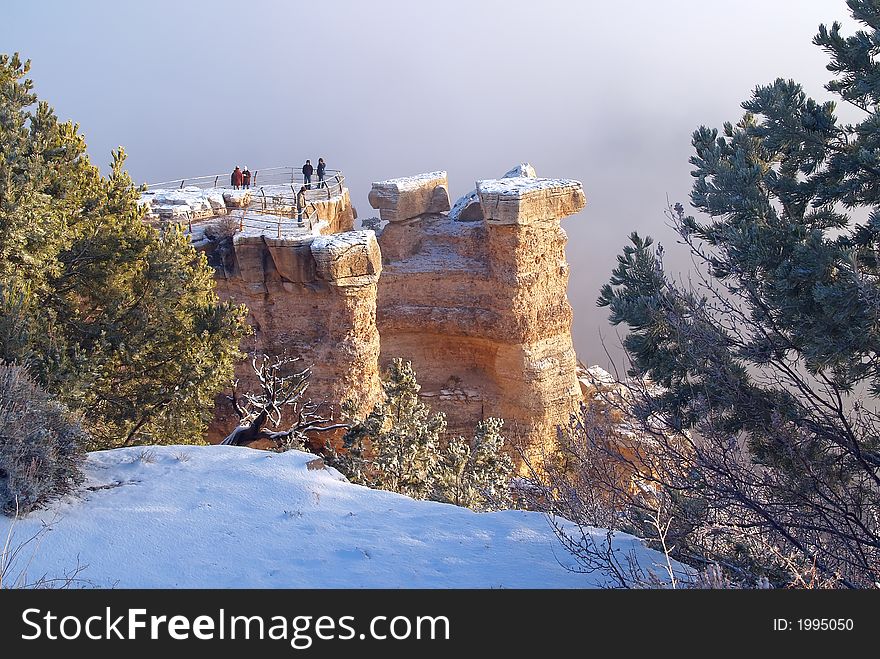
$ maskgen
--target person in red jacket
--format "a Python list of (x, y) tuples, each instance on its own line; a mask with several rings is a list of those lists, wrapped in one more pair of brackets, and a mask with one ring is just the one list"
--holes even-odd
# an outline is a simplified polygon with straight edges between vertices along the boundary
[(243, 176), (242, 172), (238, 166), (236, 166), (232, 173), (231, 178), (231, 183), (233, 188), (237, 190), (241, 188), (243, 181)]

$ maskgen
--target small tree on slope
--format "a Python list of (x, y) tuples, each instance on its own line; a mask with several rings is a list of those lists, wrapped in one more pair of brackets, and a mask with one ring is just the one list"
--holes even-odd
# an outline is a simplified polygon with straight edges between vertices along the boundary
[(446, 429), (445, 414), (432, 412), (419, 398), (420, 387), (410, 362), (395, 358), (390, 365), (388, 375), (383, 384), (385, 400), (377, 404), (366, 418), (353, 424), (343, 439), (346, 449), (338, 453), (328, 446), (329, 461), (354, 481), (372, 487), (401, 493), (415, 498), (435, 500), (478, 509), (503, 507), (509, 504), (509, 484), (513, 469), (512, 461), (502, 450), (504, 440), (501, 434), (503, 420), (490, 418), (478, 424), (473, 441), (462, 438), (442, 439)]
[[(828, 69), (838, 76), (826, 88), (863, 114), (859, 124), (840, 124), (832, 102), (819, 103), (807, 97), (798, 83), (782, 79), (755, 89), (742, 120), (718, 130), (702, 127), (693, 134), (695, 180), (690, 201), (709, 221), (687, 216), (680, 204), (668, 211), (679, 235), (703, 268), (700, 287), (692, 288), (670, 280), (663, 270), (662, 251), (634, 233), (598, 303), (609, 307), (611, 322), (630, 327), (624, 342), (635, 383), (647, 376), (663, 388), (637, 391), (635, 412), (650, 433), (649, 420), (662, 420), (674, 441), (656, 432), (654, 446), (627, 460), (640, 479), (678, 504), (672, 515), (691, 516), (678, 548), (696, 562), (717, 562), (742, 580), (754, 582), (768, 572), (777, 583), (803, 584), (796, 574), (817, 573), (820, 582), (856, 587), (880, 583), (880, 418), (877, 411), (880, 382), (880, 80), (880, 1), (848, 0), (853, 16), (866, 29), (844, 39), (837, 24), (821, 28), (814, 41), (832, 56)], [(868, 221), (855, 223), (847, 209), (867, 209)], [(695, 429), (692, 439), (680, 431)]]
[(509, 455), (504, 451), (503, 419), (489, 418), (478, 423), (472, 440), (463, 437), (451, 438), (443, 447), (437, 472), (434, 499), (479, 510), (488, 510), (509, 507), (511, 503), (510, 484), (513, 473), (513, 463)]
[(389, 368), (388, 377), (383, 383), (384, 400), (376, 405), (364, 420), (354, 423), (343, 440), (352, 457), (363, 456), (368, 464), (361, 463), (354, 471), (361, 474), (363, 485), (396, 492), (420, 499), (428, 498), (432, 492), (432, 483), (439, 459), (440, 438), (446, 427), (445, 415), (438, 413), (432, 414), (429, 408), (419, 400), (418, 393), (420, 388), (410, 362), (395, 358)]

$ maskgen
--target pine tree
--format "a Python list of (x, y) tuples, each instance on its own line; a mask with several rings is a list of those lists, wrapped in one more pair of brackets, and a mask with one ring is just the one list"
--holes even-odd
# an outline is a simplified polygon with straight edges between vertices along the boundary
[[(365, 419), (353, 422), (343, 439), (345, 450), (337, 451), (330, 445), (326, 446), (327, 461), (354, 482), (407, 495), (416, 498), (425, 498), (480, 510), (501, 508), (510, 505), (510, 482), (513, 472), (513, 462), (504, 450), (503, 419), (489, 418), (478, 423), (472, 441), (462, 437), (445, 439), (446, 422), (444, 413), (433, 413), (419, 398), (420, 387), (410, 362), (395, 358), (391, 363), (387, 376), (383, 381), (384, 398)], [(353, 405), (346, 405), (348, 418), (352, 418)]]
[(82, 414), (97, 448), (145, 442), (198, 442), (216, 396), (231, 377), (239, 342), (247, 330), (243, 309), (218, 301), (205, 257), (195, 251), (181, 232), (173, 229), (161, 233), (143, 223), (136, 188), (123, 169), (125, 154), (121, 149), (113, 154), (112, 171), (106, 179), (88, 159), (84, 140), (75, 124), (59, 122), (48, 104), (33, 95), (28, 62), (0, 55), (0, 229), (0, 356), (26, 365), (45, 389)]
[(513, 463), (509, 455), (504, 451), (503, 419), (488, 418), (478, 423), (472, 440), (462, 437), (450, 439), (442, 450), (435, 480), (437, 488), (433, 499), (479, 510), (507, 508), (511, 504), (510, 483), (513, 472)]
[[(781, 79), (755, 89), (738, 124), (726, 123), (721, 131), (702, 127), (693, 134), (695, 180), (690, 201), (708, 220), (688, 216), (680, 204), (668, 210), (681, 238), (705, 269), (699, 290), (672, 281), (663, 270), (662, 250), (634, 234), (598, 303), (609, 307), (612, 322), (630, 327), (624, 345), (632, 361), (631, 377), (652, 379), (664, 389), (646, 389), (636, 410), (643, 421), (664, 419), (672, 431), (696, 429), (698, 440), (679, 435), (689, 450), (663, 443), (643, 460), (664, 469), (662, 479), (645, 469), (642, 475), (698, 504), (703, 520), (687, 538), (692, 552), (739, 567), (753, 577), (775, 560), (818, 572), (823, 579), (848, 586), (871, 585), (880, 579), (880, 419), (876, 411), (880, 387), (880, 100), (880, 1), (848, 0), (853, 17), (866, 28), (845, 39), (838, 24), (821, 28), (814, 41), (832, 56), (828, 69), (837, 76), (826, 88), (863, 114), (858, 124), (840, 124), (834, 102), (816, 103), (794, 81)], [(727, 537), (729, 554), (712, 554), (721, 537)], [(868, 220), (860, 223), (845, 211), (865, 209)], [(720, 531), (708, 541), (699, 539), (709, 524)], [(675, 514), (687, 515), (684, 504)]]
[(366, 419), (353, 425), (343, 440), (350, 454), (367, 456), (368, 463), (359, 467), (355, 471), (363, 474), (363, 483), (379, 489), (385, 489), (421, 499), (428, 498), (432, 492), (432, 485), (439, 458), (440, 438), (446, 428), (445, 414), (432, 412), (417, 396), (420, 389), (411, 362), (395, 359), (390, 365), (387, 379), (383, 382), (384, 400), (376, 404)]

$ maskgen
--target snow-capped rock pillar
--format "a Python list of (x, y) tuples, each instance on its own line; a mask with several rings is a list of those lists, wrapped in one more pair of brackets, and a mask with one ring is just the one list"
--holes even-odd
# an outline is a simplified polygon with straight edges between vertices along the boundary
[(368, 199), (372, 207), (380, 211), (380, 217), (383, 221), (398, 222), (413, 219), (425, 214), (450, 211), (447, 176), (446, 171), (436, 171), (408, 177), (404, 177), (373, 183)]

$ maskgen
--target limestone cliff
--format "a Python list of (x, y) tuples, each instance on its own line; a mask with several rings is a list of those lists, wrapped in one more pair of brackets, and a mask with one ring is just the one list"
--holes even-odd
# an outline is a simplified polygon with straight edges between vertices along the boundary
[[(213, 252), (209, 259), (215, 267), (217, 291), (221, 298), (245, 304), (249, 310), (249, 322), (255, 330), (243, 349), (274, 355), (300, 356), (303, 365), (313, 367), (308, 396), (316, 401), (327, 401), (335, 405), (350, 397), (362, 401), (362, 411), (366, 411), (381, 393), (378, 374), (379, 338), (375, 322), (377, 283), (381, 269), (379, 249), (373, 231), (349, 231), (332, 235), (292, 235), (280, 239), (253, 232), (236, 233), (231, 246)], [(237, 421), (229, 409), (221, 405), (208, 437), (210, 441), (220, 439), (234, 427)], [(239, 365), (236, 375), (240, 378), (242, 392), (255, 386), (249, 361)]]
[[(446, 172), (440, 171), (374, 183), (368, 199), (387, 224), (377, 240), (373, 231), (351, 231), (355, 215), (347, 190), (328, 199), (312, 198), (320, 222), (309, 228), (272, 216), (260, 216), (243, 224), (244, 230), (220, 242), (208, 236), (232, 204), (210, 191), (155, 192), (149, 200), (153, 214), (178, 218), (214, 216), (189, 227), (194, 244), (206, 251), (215, 269), (218, 295), (247, 305), (255, 333), (242, 348), (270, 354), (298, 356), (314, 369), (310, 389), (313, 400), (326, 400), (335, 406), (347, 399), (358, 399), (364, 414), (381, 395), (379, 368), (396, 356), (412, 360), (427, 402), (448, 414), (450, 432), (468, 435), (483, 416), (504, 417), (509, 441), (520, 441), (536, 454), (554, 441), (557, 428), (582, 399), (570, 331), (573, 314), (566, 295), (569, 271), (565, 258), (566, 235), (559, 220), (580, 210), (586, 201), (579, 181), (537, 178), (531, 166), (522, 164), (498, 179), (478, 181), (474, 190), (451, 207)], [(221, 439), (236, 423), (233, 414), (221, 404), (208, 439)], [(247, 361), (236, 370), (243, 390), (254, 386)]]
[(567, 238), (559, 220), (584, 208), (585, 198), (579, 181), (518, 176), (478, 182), (475, 193), (479, 209), (472, 200), (460, 200), (455, 219), (443, 213), (449, 206), (445, 171), (375, 183), (369, 201), (389, 223), (378, 237), (384, 265), (378, 288), (377, 323), (381, 339), (382, 364), (397, 356), (412, 360), (422, 386), (422, 394), (433, 406), (447, 413), (451, 432), (468, 434), (483, 415), (504, 417), (508, 439), (522, 442), (537, 454), (555, 439), (557, 425), (566, 422), (569, 414), (581, 400), (575, 354), (570, 337), (572, 313), (566, 294), (569, 271), (564, 251)]
[[(289, 218), (297, 211), (293, 201), (295, 193), (291, 185), (268, 185), (244, 190), (234, 190), (226, 188), (204, 188), (189, 186), (177, 189), (152, 189), (142, 192), (139, 203), (146, 209), (145, 221), (153, 223), (166, 222), (191, 223), (221, 217), (232, 212), (247, 211), (250, 206), (259, 207), (260, 198), (288, 200), (275, 206), (284, 209)], [(334, 195), (317, 188), (307, 191), (305, 199), (309, 211), (314, 210), (317, 219), (316, 230), (324, 234), (339, 233), (353, 230), (357, 212), (351, 202), (348, 187), (334, 188)]]

